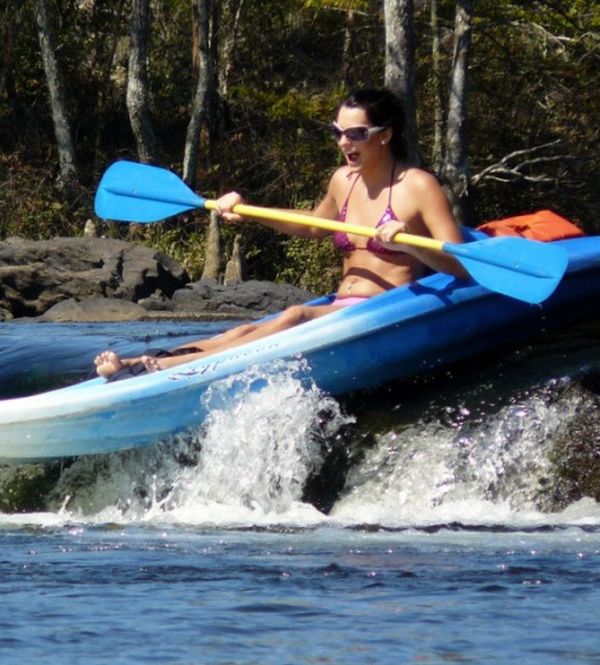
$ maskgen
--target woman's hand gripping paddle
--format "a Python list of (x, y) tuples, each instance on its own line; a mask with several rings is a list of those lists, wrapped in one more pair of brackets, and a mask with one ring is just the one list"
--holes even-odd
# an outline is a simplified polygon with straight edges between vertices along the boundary
[[(395, 242), (452, 255), (461, 263), (475, 281), (490, 290), (533, 304), (541, 302), (552, 294), (560, 282), (567, 268), (568, 256), (562, 247), (521, 238), (499, 237), (461, 244), (455, 244), (399, 232), (394, 238)], [(95, 198), (95, 211), (100, 218), (127, 222), (150, 223), (197, 208), (216, 209), (217, 203), (196, 194), (174, 173), (162, 168), (126, 161), (119, 161), (109, 167), (101, 179)], [(297, 213), (240, 204), (232, 211), (245, 217), (286, 222), (369, 237), (374, 237), (376, 233), (374, 229)]]

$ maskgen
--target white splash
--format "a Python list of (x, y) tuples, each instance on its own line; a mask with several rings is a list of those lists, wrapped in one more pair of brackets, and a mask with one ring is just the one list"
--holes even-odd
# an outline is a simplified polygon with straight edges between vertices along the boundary
[(65, 472), (55, 493), (57, 501), (63, 501), (66, 495), (72, 496), (66, 507), (72, 518), (97, 521), (207, 524), (223, 526), (281, 523), (312, 524), (323, 521), (324, 516), (309, 504), (301, 502), (304, 485), (312, 473), (318, 472), (329, 442), (340, 427), (348, 422), (335, 401), (304, 380), (306, 369), (303, 360), (292, 363), (275, 363), (267, 369), (251, 368), (241, 375), (214, 384), (203, 397), (209, 415), (201, 430), (191, 435), (177, 438), (151, 450), (140, 450), (118, 455), (79, 460)]
[(376, 436), (374, 444), (348, 474), (345, 491), (327, 516), (302, 499), (306, 480), (317, 473), (341, 429), (354, 420), (343, 414), (337, 402), (319, 391), (307, 379), (306, 365), (300, 362), (273, 364), (268, 370), (251, 368), (242, 375), (216, 383), (203, 397), (209, 415), (201, 430), (149, 449), (79, 460), (64, 472), (52, 495), (56, 511), (31, 515), (0, 516), (0, 524), (30, 523), (53, 526), (72, 522), (230, 527), (279, 526), (342, 526), (379, 525), (392, 528), (424, 527), (453, 524), (532, 528), (548, 526), (600, 526), (600, 504), (586, 497), (558, 513), (543, 511), (543, 498), (555, 481), (552, 454), (554, 442), (567, 434), (569, 425), (590, 404), (572, 394), (561, 399), (560, 382), (525, 395), (494, 414), (479, 418), (464, 408), (445, 415), (428, 408), (422, 418), (408, 425), (402, 423)]
[(600, 524), (600, 507), (592, 499), (584, 499), (561, 513), (542, 512), (539, 507), (548, 486), (555, 482), (552, 455), (554, 443), (579, 407), (577, 400), (549, 401), (543, 391), (537, 395), (528, 395), (521, 403), (509, 405), (484, 421), (471, 423), (467, 417), (461, 423), (418, 422), (398, 431), (391, 431), (380, 436), (363, 461), (349, 476), (344, 496), (338, 501), (330, 515), (343, 524), (378, 524), (393, 527), (450, 523), (523, 526), (559, 524), (576, 519), (582, 523)]

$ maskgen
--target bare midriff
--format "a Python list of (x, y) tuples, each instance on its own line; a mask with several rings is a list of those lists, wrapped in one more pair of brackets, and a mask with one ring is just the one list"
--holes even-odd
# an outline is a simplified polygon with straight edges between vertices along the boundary
[(425, 270), (423, 264), (413, 256), (403, 253), (381, 257), (361, 249), (357, 249), (349, 253), (345, 258), (343, 268), (343, 276), (337, 292), (337, 297), (371, 297), (395, 287), (408, 283), (422, 276)]

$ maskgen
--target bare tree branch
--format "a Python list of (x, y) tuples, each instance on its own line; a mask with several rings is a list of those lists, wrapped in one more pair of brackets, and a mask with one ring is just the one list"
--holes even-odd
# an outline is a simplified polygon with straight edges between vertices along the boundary
[(576, 159), (577, 157), (567, 154), (539, 155), (539, 153), (555, 148), (563, 143), (562, 139), (555, 140), (530, 148), (513, 151), (503, 157), (498, 161), (487, 166), (478, 173), (472, 175), (469, 179), (469, 184), (475, 186), (487, 180), (491, 180), (504, 183), (522, 181), (537, 183), (550, 183), (555, 181), (557, 177), (544, 173), (528, 173), (524, 171), (540, 165)]
[(556, 35), (552, 33), (543, 26), (532, 21), (526, 23), (519, 21), (515, 21), (511, 23), (514, 27), (520, 28), (524, 28), (530, 33), (538, 37), (543, 43), (545, 48), (549, 45), (555, 47), (561, 55), (566, 58), (566, 45), (576, 40), (574, 38), (563, 35)]

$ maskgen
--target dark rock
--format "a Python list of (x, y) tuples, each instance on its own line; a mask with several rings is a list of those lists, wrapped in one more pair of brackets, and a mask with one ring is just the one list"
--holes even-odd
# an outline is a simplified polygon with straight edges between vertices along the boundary
[(148, 297), (139, 300), (138, 304), (148, 312), (157, 311), (169, 311), (171, 309), (171, 301), (167, 298), (161, 292), (157, 291)]
[(572, 503), (585, 497), (590, 497), (600, 502), (600, 372), (591, 370), (569, 382), (560, 398), (569, 404), (569, 417), (565, 418), (561, 434), (554, 445), (553, 460), (557, 467), (559, 483), (555, 486), (552, 510), (561, 510)]
[(143, 246), (121, 240), (87, 237), (83, 238), (62, 238), (40, 241), (10, 238), (0, 244), (0, 311), (9, 312), (13, 317), (34, 316), (41, 315), (59, 302), (71, 298), (81, 300), (91, 297), (113, 297), (135, 302), (158, 291), (168, 297), (188, 282), (187, 274), (183, 268), (164, 254)]
[(302, 303), (314, 297), (311, 293), (297, 287), (263, 281), (251, 280), (224, 286), (212, 280), (201, 280), (175, 292), (172, 299), (172, 311), (205, 312), (220, 312), (245, 314), (263, 314), (276, 312), (292, 305)]
[(136, 303), (114, 298), (104, 298), (92, 297), (80, 300), (70, 299), (60, 302), (49, 309), (39, 318), (44, 321), (61, 322), (105, 322), (143, 319), (148, 315), (145, 308)]
[(8, 513), (17, 512), (29, 512), (47, 510), (46, 497), (58, 480), (63, 466), (60, 462), (48, 464), (33, 464), (14, 466), (0, 466), (0, 511)]
[(0, 321), (16, 318), (40, 316), (49, 321), (109, 321), (167, 317), (180, 318), (256, 318), (311, 299), (312, 294), (296, 287), (255, 280), (224, 285), (214, 280), (203, 279), (190, 285), (185, 269), (163, 254), (133, 242), (94, 237), (32, 241), (14, 237), (0, 243)]

